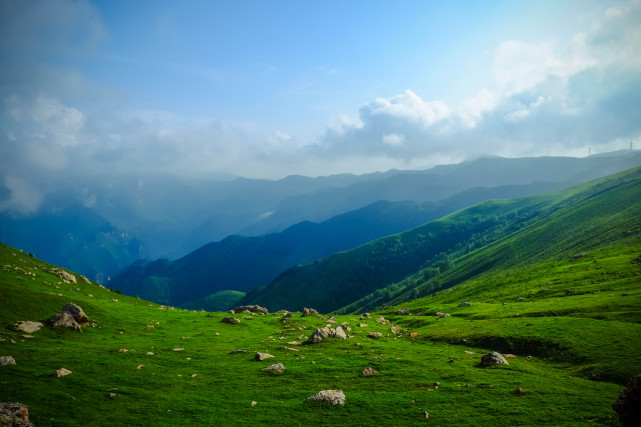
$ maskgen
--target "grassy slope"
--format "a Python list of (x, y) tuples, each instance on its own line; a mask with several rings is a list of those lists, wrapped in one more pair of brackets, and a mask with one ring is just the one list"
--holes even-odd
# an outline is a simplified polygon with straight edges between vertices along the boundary
[[(274, 425), (352, 425), (425, 425), (424, 411), (430, 412), (429, 424), (438, 425), (576, 425), (591, 421), (596, 425), (618, 425), (611, 405), (623, 387), (613, 381), (641, 372), (639, 358), (641, 289), (637, 279), (641, 264), (630, 264), (641, 249), (639, 243), (628, 239), (571, 264), (566, 261), (533, 264), (529, 269), (506, 271), (484, 281), (463, 283), (450, 292), (414, 301), (408, 306), (413, 310), (441, 310), (451, 312), (453, 317), (391, 316), (402, 329), (399, 337), (373, 319), (363, 321), (370, 326), (360, 328), (357, 316), (337, 316), (352, 327), (354, 338), (327, 341), (313, 346), (297, 347), (298, 352), (280, 349), (283, 344), (309, 336), (313, 328), (326, 324), (322, 319), (296, 316), (285, 325), (275, 316), (242, 316), (240, 325), (222, 324), (220, 312), (211, 317), (190, 311), (163, 309), (158, 305), (108, 291), (93, 284), (64, 284), (47, 272), (48, 265), (10, 248), (0, 245), (0, 293), (3, 297), (3, 308), (0, 312), (0, 355), (13, 355), (18, 365), (0, 367), (0, 401), (18, 401), (29, 406), (32, 421), (37, 425), (240, 425), (263, 423)], [(96, 324), (80, 333), (70, 330), (44, 328), (28, 338), (7, 328), (15, 320), (45, 320), (68, 302), (78, 303)], [(338, 388), (345, 391), (348, 403), (342, 408), (311, 404), (304, 400), (321, 389)], [(509, 366), (479, 368), (480, 352), (494, 349), (515, 351)], [(284, 362), (285, 374), (276, 377), (262, 370), (268, 363)], [(252, 362), (252, 351), (267, 351), (277, 357), (264, 362)], [(69, 376), (52, 379), (51, 374), (62, 366), (74, 372)], [(360, 373), (367, 365), (375, 368), (380, 375), (364, 379)], [(368, 331), (381, 331), (384, 336), (376, 340), (365, 337)], [(617, 375), (602, 374), (613, 359)], [(472, 299), (474, 306), (457, 308), (460, 299)], [(231, 349), (249, 349), (247, 354), (229, 355)], [(561, 296), (567, 287), (574, 289), (574, 296)], [(531, 344), (521, 351), (519, 336)], [(514, 391), (521, 386), (528, 392), (520, 397)], [(546, 352), (546, 348), (559, 348), (562, 352)], [(513, 302), (517, 296), (526, 298), (524, 302)], [(607, 274), (594, 270), (598, 264)], [(542, 285), (550, 291), (537, 293)], [(409, 331), (421, 333), (412, 339)]]
[[(275, 309), (297, 309), (304, 305), (312, 305), (328, 311), (346, 307), (340, 312), (353, 312), (372, 309), (396, 300), (401, 293), (415, 291), (404, 299), (427, 294), (434, 290), (450, 286), (496, 267), (500, 268), (569, 250), (585, 250), (621, 233), (623, 227), (640, 228), (634, 222), (641, 214), (641, 168), (637, 168), (619, 174), (556, 192), (519, 199), (488, 201), (408, 231), (374, 241), (366, 245), (288, 270), (266, 287), (249, 292), (243, 302), (260, 304)], [(454, 260), (454, 268), (432, 277), (425, 274), (428, 270), (433, 272), (442, 258)]]

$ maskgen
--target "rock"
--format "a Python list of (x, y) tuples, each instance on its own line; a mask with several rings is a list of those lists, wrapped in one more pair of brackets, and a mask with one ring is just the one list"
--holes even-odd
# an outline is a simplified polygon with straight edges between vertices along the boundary
[(259, 403), (256, 401), (252, 401), (251, 404), (252, 407), (257, 405)]
[(137, 366), (137, 369), (140, 370), (145, 366), (141, 364)]
[(524, 388), (520, 387), (519, 387), (515, 390), (515, 394), (519, 395), (523, 395), (527, 393), (527, 392)]
[(569, 261), (576, 261), (574, 260), (582, 258), (588, 255), (587, 253), (582, 253), (574, 255), (569, 258)]
[(396, 315), (411, 315), (411, 314), (407, 308), (404, 308), (395, 312)]
[(257, 361), (262, 361), (268, 358), (270, 358), (275, 357), (275, 356), (265, 353), (260, 352), (256, 352), (255, 355), (254, 360)]
[(381, 332), (380, 332), (370, 332), (368, 335), (368, 337), (373, 338), (377, 338), (383, 335), (382, 334)]
[(16, 402), (0, 402), (0, 425), (4, 426), (29, 427), (33, 427), (33, 424), (29, 420), (29, 416), (28, 407)]
[(233, 309), (234, 314), (235, 313), (240, 313), (244, 311), (248, 311), (252, 313), (268, 314), (269, 313), (267, 308), (259, 306), (260, 305), (249, 305), (247, 306), (240, 306)]
[(399, 327), (394, 325), (390, 327), (390, 332), (394, 334), (397, 334), (399, 331)]
[(448, 317), (450, 317), (450, 314), (449, 313), (437, 312), (436, 311), (435, 315), (441, 318)]
[(233, 317), (225, 317), (220, 321), (224, 323), (233, 324), (240, 323), (240, 319), (237, 319)]
[(367, 367), (363, 370), (362, 374), (364, 377), (378, 375), (378, 372), (371, 367)]
[(287, 311), (286, 310), (281, 319), (281, 321), (285, 321), (294, 315), (292, 314), (294, 313)]
[(516, 355), (512, 354), (506, 354), (502, 355), (507, 359), (508, 358), (512, 359), (516, 359), (517, 357)]
[(208, 312), (207, 317), (213, 317), (215, 316), (211, 313), (209, 313)]
[(342, 390), (322, 390), (310, 397), (306, 400), (319, 401), (326, 402), (335, 405), (345, 405), (345, 396)]
[(274, 373), (280, 374), (280, 373), (284, 372), (285, 368), (285, 366), (281, 363), (275, 363), (277, 364), (273, 364), (263, 369), (264, 370), (270, 371)]
[(361, 314), (360, 319), (362, 320), (368, 318), (372, 317), (371, 316), (370, 313), (366, 313), (368, 312)]
[(32, 333), (37, 331), (44, 326), (42, 323), (34, 321), (20, 321), (12, 324), (12, 329), (16, 331), (20, 331), (28, 333)]
[(67, 272), (60, 268), (51, 268), (50, 272), (56, 275), (61, 279), (67, 283), (77, 283), (77, 280), (75, 276)]
[(328, 320), (326, 321), (329, 323), (331, 323), (336, 324), (337, 322), (337, 321), (334, 316), (330, 316)]
[(629, 381), (625, 389), (620, 394), (616, 402), (612, 405), (612, 409), (618, 413), (620, 422), (624, 426), (637, 426), (641, 425), (641, 375)]
[(154, 356), (155, 354), (152, 352), (147, 352), (146, 355), (150, 356)]
[(16, 363), (15, 359), (11, 356), (0, 356), (0, 366), (9, 365), (16, 365)]
[(128, 352), (128, 349), (126, 349), (122, 348), (118, 350), (119, 352), (123, 353)]
[(516, 301), (521, 302), (525, 300), (523, 297), (520, 297), (516, 298)]
[(73, 372), (65, 368), (61, 368), (59, 369), (58, 369), (54, 375), (54, 376), (58, 378), (61, 377), (68, 375), (72, 373)]
[(47, 320), (47, 323), (55, 327), (67, 327), (82, 331), (82, 326), (86, 326), (89, 324), (88, 317), (80, 307), (71, 303), (69, 303), (64, 306), (62, 310)]
[(377, 323), (384, 324), (388, 323), (389, 321), (382, 316), (381, 316), (376, 319), (376, 321)]
[(506, 360), (500, 353), (493, 351), (490, 353), (486, 354), (481, 357), (481, 365), (486, 366), (491, 366), (499, 364), (502, 364), (509, 365), (509, 364)]
[(410, 337), (414, 338), (421, 335), (420, 334), (419, 332), (411, 332), (410, 335)]
[(471, 303), (466, 301), (467, 302), (462, 302), (457, 306), (461, 307), (465, 306), (469, 306), (473, 305)]
[(319, 328), (315, 329), (311, 336), (306, 342), (308, 344), (312, 344), (317, 343), (327, 338), (331, 338), (346, 339), (347, 337), (341, 325), (339, 325), (334, 329), (330, 327)]
[(185, 349), (183, 348), (173, 348), (172, 351), (179, 352), (179, 351), (183, 351)]
[(237, 349), (233, 350), (228, 354), (236, 354), (247, 353), (247, 350)]
[(305, 317), (310, 315), (314, 315), (318, 316), (320, 314), (316, 311), (318, 310), (313, 309), (303, 308), (303, 313), (302, 311), (301, 317)]

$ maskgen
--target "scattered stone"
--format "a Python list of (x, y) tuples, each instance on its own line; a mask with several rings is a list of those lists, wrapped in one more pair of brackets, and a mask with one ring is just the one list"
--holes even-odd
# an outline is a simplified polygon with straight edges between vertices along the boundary
[(9, 365), (16, 365), (16, 363), (15, 359), (11, 356), (0, 356), (0, 366)]
[(247, 353), (247, 350), (237, 349), (233, 350), (228, 354), (236, 354)]
[(430, 414), (429, 413), (425, 411), (424, 414), (425, 419), (429, 419)]
[(336, 324), (337, 322), (337, 321), (334, 316), (330, 316), (328, 320), (326, 321), (329, 323)]
[(382, 336), (382, 333), (380, 332), (370, 332), (368, 335), (368, 337), (373, 338), (377, 338)]
[(209, 313), (208, 312), (207, 317), (213, 317), (215, 316), (211, 313)]
[(58, 378), (61, 377), (68, 375), (72, 373), (73, 372), (65, 368), (60, 368), (59, 371), (58, 369), (54, 375), (54, 376)]
[(370, 313), (366, 312), (366, 313), (361, 314), (360, 319), (362, 320), (367, 318), (371, 318), (371, 317)]
[(394, 334), (398, 333), (399, 329), (399, 327), (397, 326), (391, 326), (390, 328), (390, 332)]
[(436, 311), (435, 315), (441, 318), (448, 317), (450, 317), (450, 314), (449, 313), (437, 312)]
[(284, 346), (280, 347), (280, 349), (285, 350), (294, 351), (298, 352), (300, 350), (298, 349), (292, 348)]
[(471, 306), (472, 304), (472, 303), (465, 301), (466, 302), (462, 302), (457, 306), (461, 307), (466, 306)]
[(302, 344), (297, 341), (289, 341), (287, 344), (297, 346)]
[(367, 367), (363, 370), (362, 374), (364, 377), (378, 375), (378, 372), (371, 367)]
[(77, 283), (77, 280), (75, 276), (67, 272), (60, 268), (51, 268), (50, 272), (56, 275), (66, 283)]
[(346, 339), (347, 337), (341, 325), (339, 325), (334, 329), (330, 327), (318, 328), (314, 330), (314, 331), (306, 343), (311, 344), (317, 343), (327, 338), (331, 338)]
[(179, 352), (179, 351), (183, 351), (185, 349), (183, 348), (173, 348), (172, 351)]
[(88, 317), (80, 307), (71, 303), (69, 303), (64, 306), (62, 310), (47, 320), (47, 323), (55, 327), (67, 327), (82, 331), (82, 326), (86, 326), (90, 323)]
[(118, 395), (116, 393), (110, 392), (108, 395), (109, 398), (114, 398)]
[(320, 401), (329, 403), (335, 405), (345, 405), (345, 395), (342, 390), (322, 390), (307, 399), (307, 400)]
[(259, 403), (256, 401), (252, 401), (251, 404), (252, 407), (257, 405)]
[(418, 312), (420, 313), (416, 313), (415, 316), (427, 316), (427, 314), (423, 312)]
[(455, 360), (456, 359), (450, 358), (448, 362), (449, 363), (453, 363)]
[(381, 316), (376, 319), (377, 324), (378, 323), (383, 324), (389, 323), (389, 321), (382, 316)]
[(263, 369), (264, 370), (270, 371), (273, 373), (279, 374), (284, 372), (285, 368), (285, 366), (281, 363), (275, 363), (277, 364), (273, 364)]
[(509, 365), (509, 364), (504, 357), (500, 353), (493, 351), (490, 353), (486, 354), (481, 357), (481, 365), (486, 366), (491, 366), (499, 364), (502, 364)]
[(518, 357), (516, 355), (512, 354), (504, 354), (502, 355), (506, 358), (515, 359)]
[(224, 323), (233, 324), (240, 323), (240, 319), (237, 319), (233, 317), (225, 317), (220, 321)]
[(294, 315), (292, 314), (294, 313), (287, 311), (286, 310), (281, 319), (281, 321), (285, 321)]
[(411, 314), (407, 308), (403, 308), (395, 312), (396, 315), (411, 315)]
[(582, 258), (588, 255), (587, 253), (582, 253), (574, 255), (569, 258), (569, 261), (576, 261), (574, 260)]
[(245, 311), (252, 313), (268, 314), (269, 313), (267, 308), (259, 306), (260, 305), (249, 305), (247, 306), (240, 306), (233, 309), (232, 312), (236, 314), (241, 313)]
[(525, 300), (523, 297), (520, 297), (516, 298), (516, 301), (521, 302)]
[(360, 323), (358, 326), (362, 328), (368, 327), (368, 325), (363, 323)]
[(128, 352), (128, 349), (126, 349), (122, 348), (118, 350), (119, 352), (123, 353)]
[(464, 352), (467, 354), (475, 354), (475, 352), (466, 350)]
[(154, 356), (155, 354), (152, 352), (147, 352), (146, 355), (150, 356)]
[(113, 298), (109, 301), (112, 302), (118, 302), (118, 299)]
[(91, 282), (88, 278), (83, 275), (80, 275), (80, 277), (85, 283), (90, 284), (91, 284)]
[(32, 333), (37, 331), (44, 326), (42, 323), (34, 321), (20, 321), (12, 324), (12, 329), (16, 331), (20, 331), (28, 333)]
[(265, 353), (260, 352), (256, 352), (255, 355), (254, 360), (257, 361), (262, 361), (268, 358), (270, 358), (275, 357), (275, 356)]
[(515, 390), (515, 394), (519, 395), (523, 395), (527, 393), (526, 389), (522, 388), (523, 387), (519, 387)]
[(33, 427), (33, 424), (29, 420), (29, 416), (28, 407), (16, 402), (0, 402), (0, 425), (4, 426), (29, 427)]
[(192, 374), (191, 377), (193, 378), (199, 375), (197, 374)]
[(641, 375), (630, 380), (624, 390), (620, 394), (616, 402), (612, 405), (612, 409), (619, 414), (619, 419), (623, 426), (637, 426), (641, 425)]
[(410, 337), (414, 338), (421, 335), (420, 334), (419, 332), (411, 332), (410, 335)]
[(138, 365), (137, 368), (139, 370), (140, 370), (145, 366), (141, 364), (142, 365)]
[(303, 308), (303, 313), (302, 311), (301, 317), (305, 317), (307, 316), (314, 315), (319, 316), (319, 315), (318, 311), (312, 308), (311, 309), (305, 308)]

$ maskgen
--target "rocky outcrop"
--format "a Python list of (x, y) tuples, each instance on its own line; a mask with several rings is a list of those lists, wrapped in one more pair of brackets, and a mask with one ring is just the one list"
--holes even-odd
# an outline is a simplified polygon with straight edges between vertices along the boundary
[(316, 310), (312, 308), (303, 308), (303, 313), (302, 311), (301, 317), (305, 317), (307, 316), (314, 315), (318, 316), (320, 315), (317, 310)]
[(339, 325), (334, 329), (330, 327), (319, 328), (315, 329), (311, 336), (306, 342), (308, 344), (312, 344), (317, 343), (327, 338), (331, 338), (346, 339), (347, 337), (344, 331), (342, 326)]
[(12, 327), (13, 330), (22, 332), (31, 333), (38, 331), (39, 329), (43, 327), (42, 323), (34, 321), (20, 321), (13, 324)]
[(15, 359), (11, 356), (0, 356), (0, 366), (9, 365), (16, 365), (16, 363)]
[(322, 390), (310, 397), (306, 400), (319, 401), (326, 402), (335, 405), (345, 405), (345, 395), (342, 390)]
[(241, 313), (247, 311), (251, 313), (267, 314), (269, 313), (267, 308), (259, 306), (260, 305), (248, 305), (246, 306), (241, 306), (234, 308), (234, 309), (230, 311), (235, 314)]
[(90, 323), (88, 317), (80, 307), (71, 303), (69, 303), (64, 306), (62, 310), (47, 320), (47, 323), (55, 327), (67, 327), (82, 331), (82, 326), (86, 326)]
[(0, 402), (0, 425), (4, 426), (27, 427), (33, 427), (33, 424), (29, 420), (29, 416), (28, 407), (16, 402)]
[(637, 376), (628, 382), (627, 387), (620, 394), (617, 401), (612, 405), (612, 409), (618, 413), (620, 422), (624, 427), (631, 426), (641, 426), (641, 376)]
[(486, 354), (481, 357), (481, 365), (486, 366), (493, 366), (498, 364), (502, 364), (509, 365), (509, 364), (505, 358), (500, 353), (493, 351), (493, 352)]
[(77, 283), (77, 280), (75, 276), (71, 274), (60, 268), (51, 268), (50, 272), (56, 275), (66, 283)]

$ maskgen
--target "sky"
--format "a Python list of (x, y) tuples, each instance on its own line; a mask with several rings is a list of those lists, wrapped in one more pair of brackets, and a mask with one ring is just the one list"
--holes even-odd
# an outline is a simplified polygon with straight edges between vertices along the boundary
[(0, 210), (33, 211), (38, 203), (38, 187), (54, 177), (84, 178), (108, 174), (169, 174), (208, 178), (228, 174), (254, 178), (278, 179), (291, 174), (311, 176), (405, 169), (418, 169), (490, 155), (511, 157), (553, 155), (582, 156), (641, 145), (641, 1), (576, 0), (496, 1), (393, 1), (330, 0), (318, 1), (110, 0), (0, 0)]

